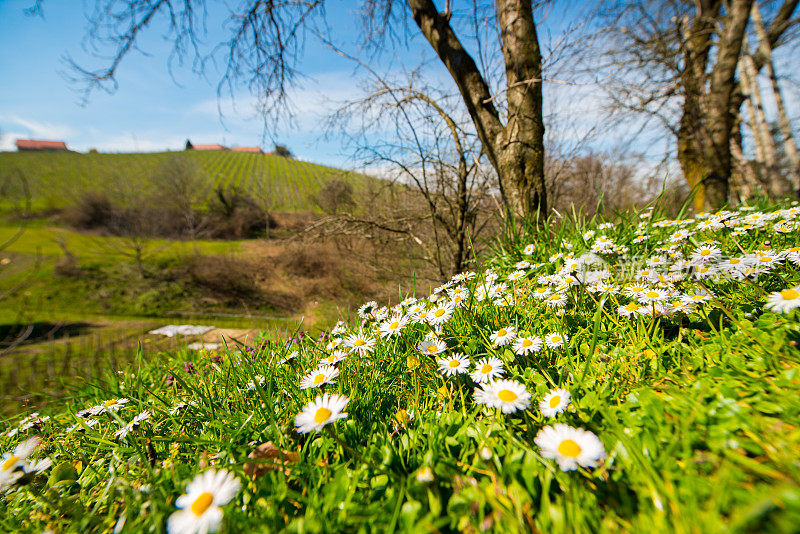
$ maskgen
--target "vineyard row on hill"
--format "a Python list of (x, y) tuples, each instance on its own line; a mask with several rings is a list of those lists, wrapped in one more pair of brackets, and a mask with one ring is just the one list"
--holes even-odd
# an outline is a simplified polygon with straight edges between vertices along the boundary
[[(18, 175), (25, 177), (33, 201), (39, 207), (60, 208), (87, 191), (103, 190), (124, 195), (129, 189), (158, 187), (159, 174), (165, 163), (172, 158), (181, 158), (196, 169), (202, 189), (196, 197), (199, 202), (207, 200), (220, 187), (229, 190), (236, 189), (269, 204), (272, 210), (297, 211), (314, 209), (313, 195), (330, 179), (339, 179), (351, 182), (357, 194), (371, 178), (360, 174), (342, 171), (334, 168), (272, 155), (220, 151), (196, 152), (183, 152), (95, 154), (69, 153), (0, 153), (0, 178)], [(18, 186), (20, 180), (5, 180), (10, 187)]]

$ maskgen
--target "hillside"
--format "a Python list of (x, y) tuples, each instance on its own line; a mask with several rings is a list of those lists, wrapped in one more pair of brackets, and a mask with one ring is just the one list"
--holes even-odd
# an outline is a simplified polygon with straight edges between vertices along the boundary
[(0, 525), (5, 531), (36, 532), (225, 532), (796, 532), (800, 513), (800, 471), (797, 460), (800, 377), (800, 285), (797, 206), (759, 211), (748, 208), (681, 220), (659, 220), (650, 213), (630, 213), (605, 223), (529, 227), (523, 235), (510, 232), (480, 273), (463, 273), (433, 292), (384, 308), (370, 302), (361, 308), (359, 323), (337, 325), (327, 336), (262, 339), (250, 345), (196, 352), (187, 349), (142, 355), (131, 367), (79, 388), (74, 398), (44, 413), (21, 415), (0, 425), (0, 450), (6, 452), (0, 478)]
[(36, 210), (57, 209), (74, 200), (86, 190), (115, 190), (123, 183), (129, 186), (150, 184), (160, 165), (173, 158), (188, 162), (197, 169), (203, 189), (198, 196), (199, 201), (205, 200), (218, 188), (237, 188), (258, 197), (269, 197), (271, 208), (277, 211), (295, 211), (315, 209), (311, 197), (328, 180), (335, 178), (351, 182), (356, 193), (371, 179), (363, 175), (342, 171), (334, 168), (272, 155), (244, 153), (229, 151), (180, 151), (176, 152), (142, 153), (8, 152), (0, 152), (0, 179), (18, 171), (26, 178)]

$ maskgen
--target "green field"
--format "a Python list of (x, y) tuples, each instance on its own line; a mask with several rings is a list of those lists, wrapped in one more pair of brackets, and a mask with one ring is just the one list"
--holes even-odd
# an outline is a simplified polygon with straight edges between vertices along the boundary
[(122, 186), (158, 186), (152, 183), (160, 166), (172, 158), (182, 158), (194, 165), (198, 170), (203, 189), (198, 195), (199, 202), (208, 199), (219, 186), (224, 189), (237, 188), (260, 198), (268, 196), (271, 208), (276, 211), (290, 211), (311, 210), (315, 208), (310, 198), (326, 181), (334, 178), (343, 179), (352, 183), (357, 193), (369, 178), (359, 174), (346, 172), (334, 168), (273, 155), (242, 153), (227, 151), (182, 151), (178, 152), (140, 153), (10, 152), (0, 152), (0, 178), (13, 175), (18, 170), (27, 181), (36, 210), (58, 209), (75, 200), (84, 192), (90, 190), (113, 190)]
[(209, 353), (177, 349), (137, 354), (126, 368), (77, 387), (74, 396), (29, 417), (19, 415), (0, 423), (0, 443), (6, 473), (0, 481), (0, 530), (7, 532), (211, 532), (406, 532), (523, 533), (642, 532), (797, 532), (800, 524), (800, 351), (800, 228), (798, 207), (743, 209), (683, 220), (661, 220), (648, 212), (623, 214), (607, 224), (575, 222), (511, 229), (479, 272), (454, 278), (446, 288), (392, 308), (363, 307), (360, 321), (338, 326), (328, 339), (282, 337), (248, 347), (230, 346)]

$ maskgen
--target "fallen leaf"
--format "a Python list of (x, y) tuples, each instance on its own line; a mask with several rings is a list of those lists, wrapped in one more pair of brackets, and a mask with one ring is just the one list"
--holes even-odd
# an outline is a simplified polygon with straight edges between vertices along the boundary
[(255, 448), (248, 456), (249, 459), (257, 461), (251, 462), (246, 462), (244, 466), (244, 470), (247, 475), (256, 478), (270, 471), (281, 469), (287, 476), (290, 472), (287, 466), (299, 460), (299, 453), (295, 451), (286, 451), (274, 446), (272, 442), (266, 442)]

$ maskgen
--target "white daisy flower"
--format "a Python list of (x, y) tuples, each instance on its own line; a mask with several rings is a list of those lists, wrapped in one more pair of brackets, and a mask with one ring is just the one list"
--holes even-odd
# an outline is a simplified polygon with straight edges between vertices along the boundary
[[(176, 415), (190, 407), (197, 407), (198, 405), (196, 401), (190, 401), (186, 402), (181, 402), (174, 406), (170, 410), (170, 415)], [(88, 425), (88, 420), (87, 423)]]
[(457, 282), (461, 282), (474, 279), (476, 275), (474, 272), (469, 271), (469, 272), (460, 273), (456, 275), (453, 277), (453, 281)]
[(800, 286), (787, 289), (770, 294), (767, 299), (765, 307), (773, 312), (784, 313), (791, 311), (793, 309), (800, 307)]
[[(282, 359), (280, 360), (279, 364), (282, 365), (292, 360), (293, 360), (299, 356), (299, 352), (295, 350)], [(335, 342), (337, 341), (342, 342), (339, 340), (333, 340), (328, 344), (330, 345), (334, 345), (335, 347)]]
[(721, 249), (714, 245), (707, 245), (701, 247), (694, 251), (690, 257), (690, 261), (697, 263), (706, 263), (718, 259), (721, 254)]
[(129, 433), (135, 429), (144, 421), (150, 419), (151, 415), (150, 411), (144, 411), (139, 414), (132, 420), (114, 433), (114, 435), (117, 439), (121, 441), (125, 439)]
[(335, 378), (339, 376), (339, 370), (332, 366), (325, 365), (319, 367), (311, 372), (301, 379), (300, 384), (300, 389), (307, 389), (321, 386), (328, 383), (333, 383)]
[(522, 253), (526, 255), (532, 255), (535, 251), (535, 245), (531, 243), (531, 244), (526, 245), (523, 250)]
[(231, 501), (240, 490), (240, 482), (235, 476), (224, 469), (217, 471), (212, 469), (196, 476), (186, 489), (186, 493), (176, 498), (176, 507), (180, 509), (169, 517), (167, 524), (167, 530), (169, 534), (204, 534), (218, 531), (221, 525), (223, 514), (221, 507)]
[(323, 427), (340, 419), (347, 417), (347, 413), (342, 412), (349, 401), (347, 397), (335, 394), (330, 395), (327, 393), (321, 396), (317, 396), (315, 400), (306, 404), (302, 410), (295, 418), (295, 424), (299, 433), (308, 433), (312, 431), (320, 431)]
[(354, 352), (362, 356), (372, 352), (377, 342), (375, 338), (367, 336), (360, 329), (359, 332), (351, 335), (345, 338), (343, 345), (348, 348), (349, 348), (351, 353)]
[(605, 451), (602, 443), (596, 435), (589, 431), (562, 424), (556, 424), (552, 426), (547, 426), (540, 430), (534, 441), (541, 450), (541, 454), (544, 458), (555, 459), (559, 466), (564, 471), (576, 470), (578, 466), (585, 467), (595, 467), (605, 456)]
[(340, 321), (339, 320), (331, 331), (331, 335), (335, 336), (340, 335), (346, 332), (347, 328), (347, 326), (344, 322)]
[(547, 306), (554, 308), (561, 308), (566, 304), (567, 300), (567, 294), (560, 292), (555, 292), (548, 296), (545, 300)]
[(560, 347), (569, 340), (568, 336), (564, 334), (558, 333), (551, 333), (546, 335), (544, 339), (546, 344), (549, 348), (554, 349)]
[(537, 299), (545, 299), (551, 294), (551, 290), (546, 287), (538, 287), (532, 291), (532, 296)]
[(630, 285), (625, 287), (623, 291), (624, 294), (629, 297), (636, 298), (641, 294), (645, 292), (647, 288), (643, 285), (637, 284), (633, 284), (635, 285)]
[(530, 267), (530, 263), (525, 260), (523, 260), (516, 263), (515, 266), (516, 269), (521, 270), (526, 269)]
[(565, 389), (556, 389), (550, 391), (542, 400), (539, 405), (543, 415), (547, 417), (553, 417), (566, 409), (570, 402), (571, 395), (569, 391)]
[(445, 302), (429, 310), (428, 317), (427, 319), (429, 324), (433, 326), (437, 326), (447, 322), (453, 314), (454, 308), (452, 304)]
[(458, 308), (463, 306), (469, 295), (468, 291), (463, 293), (453, 295), (451, 299), (451, 303), (454, 307)]
[(265, 377), (261, 375), (254, 375), (253, 379), (249, 381), (246, 385), (246, 390), (249, 391), (256, 389), (256, 382), (259, 386), (263, 386), (265, 383)]
[(524, 278), (525, 274), (525, 271), (521, 270), (516, 270), (509, 274), (507, 277), (508, 280), (514, 282)]
[(400, 333), (408, 322), (408, 319), (404, 316), (400, 316), (398, 315), (391, 318), (382, 323), (379, 328), (379, 336), (383, 338), (391, 337)]
[(83, 421), (83, 426), (81, 423), (77, 423), (71, 426), (66, 429), (66, 433), (70, 434), (76, 432), (85, 432), (86, 427), (92, 428), (100, 422), (96, 419), (91, 418)]
[(441, 358), (437, 360), (439, 367), (439, 372), (446, 376), (453, 376), (467, 372), (470, 362), (469, 357), (461, 353), (455, 353), (450, 356), (445, 358)]
[(513, 380), (499, 380), (493, 382), (482, 384), (474, 389), (474, 399), (476, 403), (485, 405), (490, 408), (499, 408), (502, 412), (507, 414), (527, 409), (530, 405), (530, 401), (531, 395), (526, 389), (525, 385)]
[(670, 294), (666, 291), (659, 289), (653, 289), (651, 288), (638, 295), (637, 298), (640, 302), (647, 304), (654, 302), (660, 302), (668, 299)]
[(418, 344), (417, 348), (422, 354), (434, 356), (443, 352), (447, 349), (447, 345), (443, 341), (432, 335), (428, 335)]
[(476, 369), (471, 373), (470, 377), (477, 383), (487, 383), (504, 375), (504, 363), (499, 358), (493, 357), (489, 357), (481, 360), (476, 363)]
[(340, 350), (335, 350), (329, 355), (323, 358), (319, 362), (320, 366), (324, 365), (331, 366), (345, 359), (346, 357), (346, 353)]
[(362, 305), (358, 310), (358, 315), (363, 319), (372, 318), (373, 314), (378, 307), (377, 302), (371, 301)]
[(542, 347), (543, 342), (538, 336), (528, 336), (526, 337), (518, 337), (514, 343), (513, 350), (517, 355), (525, 355), (539, 351)]
[(118, 399), (112, 399), (108, 400), (103, 403), (92, 408), (91, 414), (96, 416), (105, 413), (114, 412), (118, 412), (123, 406), (129, 402), (129, 399), (125, 398)]
[(694, 305), (680, 300), (674, 300), (670, 302), (669, 301), (668, 306), (671, 313), (675, 312), (687, 314), (694, 311)]
[(641, 306), (635, 302), (631, 302), (625, 305), (620, 305), (618, 308), (618, 313), (620, 316), (629, 317), (645, 313)]
[(490, 335), (490, 340), (492, 341), (493, 345), (497, 347), (506, 345), (507, 344), (513, 342), (516, 334), (514, 328), (509, 326), (510, 327), (502, 328), (495, 332)]
[(716, 275), (719, 272), (716, 266), (710, 265), (701, 265), (694, 269), (693, 276), (698, 279), (702, 279), (709, 278)]
[(39, 437), (32, 437), (17, 445), (12, 452), (2, 454), (0, 457), (0, 492), (4, 491), (11, 486), (20, 478), (24, 475), (27, 465), (26, 460), (36, 449), (40, 443)]

